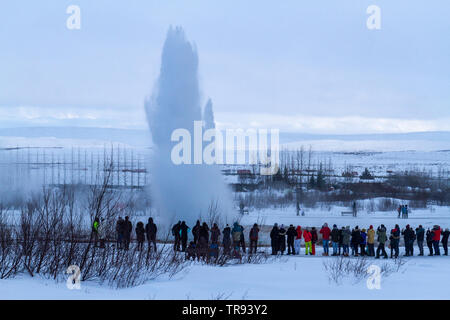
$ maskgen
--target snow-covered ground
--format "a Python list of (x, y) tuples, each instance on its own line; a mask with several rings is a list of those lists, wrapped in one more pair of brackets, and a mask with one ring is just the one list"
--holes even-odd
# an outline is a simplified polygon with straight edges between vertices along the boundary
[[(65, 281), (56, 282), (52, 279), (32, 278), (25, 273), (13, 279), (0, 280), (0, 299), (218, 299), (407, 299), (450, 299), (450, 292), (445, 285), (450, 282), (450, 260), (448, 256), (431, 256), (402, 258), (406, 263), (399, 271), (381, 279), (381, 290), (367, 288), (366, 278), (356, 283), (352, 277), (347, 278), (339, 285), (329, 280), (328, 274), (324, 267), (324, 262), (334, 261), (335, 257), (321, 257), (322, 248), (319, 244), (316, 248), (317, 256), (305, 256), (303, 247), (299, 256), (285, 256), (258, 264), (237, 264), (221, 267), (194, 262), (181, 272), (172, 278), (162, 277), (133, 288), (117, 289), (93, 281), (81, 282), (81, 290), (68, 290)], [(295, 208), (253, 210), (240, 221), (245, 227), (246, 239), (251, 225), (256, 222), (264, 225), (260, 239), (261, 244), (269, 244), (268, 232), (272, 223), (320, 227), (325, 221), (330, 225), (335, 223), (339, 226), (358, 225), (362, 228), (366, 228), (371, 224), (376, 227), (383, 222), (389, 229), (397, 223), (402, 227), (408, 224), (415, 226), (421, 224), (426, 228), (438, 223), (443, 228), (450, 228), (450, 207), (432, 207), (412, 210), (408, 219), (398, 219), (395, 212), (374, 212), (360, 211), (357, 217), (341, 216), (341, 211), (348, 211), (345, 207), (333, 206), (329, 208), (306, 209), (305, 216), (296, 216)], [(393, 259), (383, 260), (368, 258), (371, 263), (381, 266), (384, 262), (394, 266)], [(405, 248), (401, 247), (400, 252), (402, 256)], [(262, 246), (259, 250), (270, 250)], [(415, 248), (416, 256), (419, 248)]]
[[(183, 272), (170, 279), (159, 279), (134, 288), (124, 289), (115, 289), (92, 282), (81, 282), (81, 290), (69, 290), (64, 282), (57, 283), (52, 280), (33, 278), (25, 275), (12, 280), (0, 280), (0, 299), (194, 299), (285, 299), (450, 299), (450, 292), (447, 285), (450, 281), (450, 258), (445, 256), (435, 257), (420, 257), (404, 258), (406, 263), (399, 271), (381, 279), (381, 288), (369, 290), (365, 280), (355, 283), (349, 278), (339, 285), (329, 281), (322, 262), (336, 257), (304, 256), (303, 249), (301, 255), (281, 258), (273, 262), (255, 265), (248, 264), (225, 267), (210, 266), (194, 263)], [(392, 263), (393, 259), (385, 260), (370, 259), (378, 266), (385, 262)], [(318, 255), (322, 251), (318, 248)]]
[[(65, 281), (56, 282), (52, 279), (32, 278), (25, 273), (14, 279), (0, 280), (0, 299), (208, 299), (371, 299), (450, 299), (450, 292), (444, 285), (450, 282), (450, 256), (401, 258), (407, 263), (398, 272), (394, 272), (381, 280), (381, 289), (368, 289), (365, 279), (355, 283), (351, 277), (347, 278), (339, 285), (330, 281), (323, 262), (330, 261), (336, 257), (321, 257), (322, 248), (319, 244), (316, 248), (317, 256), (305, 256), (303, 247), (299, 256), (285, 256), (275, 259), (271, 259), (261, 264), (239, 264), (221, 267), (194, 262), (180, 273), (171, 278), (163, 277), (133, 288), (123, 289), (114, 289), (106, 285), (101, 285), (93, 281), (81, 282), (81, 290), (68, 290)], [(432, 207), (412, 210), (408, 219), (398, 219), (395, 212), (374, 212), (360, 211), (357, 217), (341, 216), (341, 212), (349, 209), (344, 207), (332, 206), (329, 210), (322, 208), (306, 210), (305, 216), (296, 216), (295, 208), (253, 210), (241, 220), (247, 233), (254, 222), (263, 223), (264, 227), (260, 239), (261, 244), (269, 244), (268, 232), (272, 223), (278, 223), (320, 227), (323, 223), (367, 227), (371, 224), (377, 226), (382, 223), (391, 228), (397, 223), (403, 228), (407, 223), (416, 226), (421, 224), (426, 228), (438, 223), (443, 228), (450, 227), (450, 207)], [(380, 260), (368, 258), (371, 264), (381, 265), (385, 263), (393, 264), (394, 259)], [(400, 247), (400, 254), (404, 255), (404, 248)], [(261, 246), (260, 250), (270, 250)], [(417, 256), (418, 250), (417, 246), (414, 252)], [(426, 255), (429, 249), (425, 248)]]

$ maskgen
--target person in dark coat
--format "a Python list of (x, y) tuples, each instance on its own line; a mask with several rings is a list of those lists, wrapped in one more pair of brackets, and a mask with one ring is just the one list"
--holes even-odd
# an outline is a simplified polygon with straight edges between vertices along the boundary
[(197, 220), (196, 225), (193, 227), (192, 232), (194, 239), (194, 244), (197, 244), (198, 242), (199, 237), (199, 233), (201, 226), (200, 222), (201, 221)]
[(359, 256), (358, 251), (360, 244), (362, 240), (361, 233), (358, 226), (357, 226), (352, 230), (351, 237), (352, 255), (357, 256)]
[(148, 250), (150, 251), (153, 244), (154, 251), (156, 252), (156, 243), (157, 227), (155, 223), (153, 222), (153, 218), (149, 217), (148, 222), (145, 227), (145, 231), (147, 238), (148, 246)]
[(197, 245), (196, 244), (198, 254), (200, 255), (199, 259), (201, 258), (200, 257), (206, 260), (209, 252), (209, 227), (206, 222), (205, 223), (204, 221), (199, 230), (199, 237)]
[(209, 243), (209, 231), (210, 231), (209, 227), (206, 222), (203, 222), (203, 223), (199, 230), (199, 242), (202, 238), (203, 240), (203, 242), (207, 244)]
[(215, 223), (214, 223), (212, 228), (211, 229), (211, 243), (214, 244), (218, 244), (219, 240), (220, 232), (220, 230), (217, 224)]
[(174, 237), (174, 251), (180, 251), (181, 237), (181, 232), (180, 234), (181, 228), (181, 221), (178, 221), (172, 228), (172, 234)]
[(223, 240), (222, 242), (224, 249), (224, 253), (225, 255), (229, 255), (231, 252), (231, 229), (228, 224), (225, 227), (222, 232), (223, 236)]
[(409, 224), (407, 224), (405, 230), (402, 231), (402, 235), (404, 236), (405, 248), (405, 256), (413, 256), (413, 246), (415, 238), (415, 234), (412, 228), (411, 229)]
[(275, 223), (270, 233), (271, 243), (272, 251), (272, 255), (277, 255), (279, 250), (279, 230), (278, 225), (279, 224)]
[(444, 251), (444, 255), (447, 256), (448, 254), (448, 240), (450, 232), (448, 228), (446, 228), (444, 232), (442, 234), (442, 240), (441, 240)]
[(256, 253), (257, 251), (257, 246), (259, 233), (259, 229), (257, 224), (255, 223), (251, 229), (249, 233), (250, 245), (250, 253)]
[(131, 221), (129, 221), (129, 217), (127, 216), (126, 215), (124, 222), (124, 246), (125, 250), (129, 250), (129, 245), (131, 241), (132, 225)]
[(182, 250), (182, 252), (185, 252), (187, 247), (188, 235), (190, 228), (187, 226), (185, 221), (182, 221), (181, 225), (180, 226), (180, 238)]
[(241, 230), (240, 239), (240, 246), (242, 249), (243, 253), (247, 252), (246, 251), (245, 239), (244, 234), (244, 228), (241, 224), (240, 226)]
[(124, 227), (124, 220), (119, 215), (118, 220), (116, 223), (116, 227), (117, 243), (118, 248), (121, 249), (123, 248)]
[(398, 224), (396, 224), (394, 229), (391, 230), (390, 240), (391, 252), (391, 258), (398, 258), (399, 252), (399, 243), (401, 235), (401, 233), (400, 228)]
[(318, 236), (317, 231), (315, 227), (312, 227), (311, 230), (311, 243), (312, 251), (312, 255), (315, 255), (315, 244), (316, 244), (318, 240)]
[(416, 228), (416, 233), (417, 243), (420, 251), (419, 256), (423, 256), (424, 254), (424, 245), (423, 247), (424, 242), (425, 230), (420, 224), (418, 228)]
[(428, 229), (426, 233), (426, 237), (427, 245), (429, 249), (429, 256), (433, 256), (433, 244), (434, 232), (432, 230)]
[(136, 225), (135, 231), (136, 233), (137, 244), (137, 248), (140, 252), (143, 248), (143, 247), (145, 239), (145, 230), (144, 225), (140, 220)]
[(279, 229), (278, 237), (279, 245), (279, 251), (280, 251), (282, 255), (286, 249), (286, 229), (285, 229), (283, 224), (282, 224)]
[(339, 242), (340, 234), (340, 230), (338, 229), (336, 224), (334, 224), (332, 229), (331, 232), (331, 240), (332, 244), (333, 252), (332, 256), (337, 256), (338, 254)]
[(291, 224), (288, 229), (286, 233), (287, 237), (288, 255), (292, 254), (295, 255), (294, 241), (297, 234), (297, 232), (294, 226)]

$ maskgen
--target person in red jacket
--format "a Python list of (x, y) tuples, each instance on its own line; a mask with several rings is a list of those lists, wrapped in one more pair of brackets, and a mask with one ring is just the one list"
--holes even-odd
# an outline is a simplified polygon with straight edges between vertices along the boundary
[(331, 231), (326, 222), (324, 224), (319, 232), (322, 234), (323, 243), (323, 247), (324, 251), (323, 254), (324, 256), (328, 256), (329, 254), (329, 242)]
[(294, 241), (294, 245), (296, 254), (299, 254), (300, 252), (300, 248), (302, 236), (302, 231), (301, 226), (297, 226), (296, 230), (297, 234), (295, 239)]
[(433, 243), (434, 251), (435, 251), (434, 255), (438, 255), (439, 257), (440, 253), (439, 244), (441, 236), (441, 230), (440, 226), (436, 225), (433, 228), (434, 234), (433, 239)]
[(311, 233), (307, 230), (309, 229), (304, 229), (303, 233), (303, 237), (305, 242), (305, 255), (309, 255), (308, 254), (312, 255), (311, 241), (312, 237)]

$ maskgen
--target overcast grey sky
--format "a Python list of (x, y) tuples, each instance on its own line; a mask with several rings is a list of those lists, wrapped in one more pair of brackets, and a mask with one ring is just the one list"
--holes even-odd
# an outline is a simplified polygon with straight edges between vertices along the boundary
[[(339, 0), (306, 1), (242, 0), (127, 0), (108, 1), (4, 0), (0, 10), (0, 126), (67, 125), (136, 128), (146, 128), (143, 103), (145, 96), (150, 94), (159, 71), (161, 49), (169, 25), (181, 25), (185, 30), (188, 38), (196, 44), (200, 61), (200, 77), (204, 100), (211, 96), (219, 126), (274, 127), (289, 131), (317, 133), (360, 133), (450, 130), (450, 2), (446, 0)], [(66, 25), (66, 9), (71, 3), (81, 7), (81, 30), (67, 30)], [(381, 30), (368, 30), (366, 9), (371, 3), (381, 7)]]

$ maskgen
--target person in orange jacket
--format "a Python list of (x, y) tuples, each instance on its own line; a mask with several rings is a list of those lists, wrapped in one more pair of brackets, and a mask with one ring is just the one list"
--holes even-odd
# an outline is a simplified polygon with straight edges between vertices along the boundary
[(303, 233), (303, 237), (305, 242), (305, 255), (309, 255), (308, 254), (312, 255), (312, 249), (311, 244), (312, 246), (311, 239), (312, 241), (312, 236), (308, 229), (304, 229)]
[(441, 237), (441, 230), (440, 226), (436, 225), (435, 225), (432, 230), (434, 231), (433, 242), (434, 251), (434, 255), (440, 255), (439, 245)]

